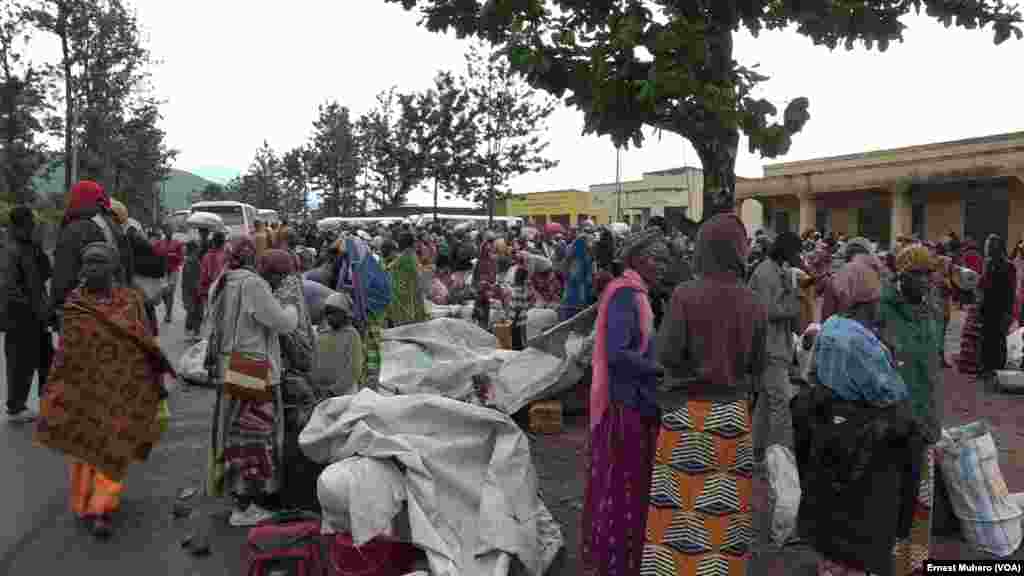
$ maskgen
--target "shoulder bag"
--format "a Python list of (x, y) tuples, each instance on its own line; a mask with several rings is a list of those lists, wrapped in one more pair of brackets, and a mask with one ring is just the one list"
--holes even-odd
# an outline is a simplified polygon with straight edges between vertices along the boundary
[[(271, 378), (271, 365), (267, 355), (262, 359), (254, 358), (235, 350), (238, 338), (238, 329), (242, 312), (245, 280), (239, 290), (237, 313), (231, 354), (224, 378), (224, 393), (241, 400), (260, 402), (270, 402), (274, 400), (274, 393)], [(266, 352), (269, 356), (269, 342)]]

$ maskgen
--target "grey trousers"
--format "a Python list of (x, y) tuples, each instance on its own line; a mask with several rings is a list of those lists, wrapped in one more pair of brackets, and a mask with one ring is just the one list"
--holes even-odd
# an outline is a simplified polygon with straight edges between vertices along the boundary
[(754, 460), (761, 463), (764, 459), (766, 448), (774, 444), (779, 444), (793, 451), (795, 446), (790, 400), (794, 397), (795, 391), (790, 380), (789, 363), (782, 361), (770, 359), (763, 373), (761, 382), (762, 388), (758, 397), (753, 419)]

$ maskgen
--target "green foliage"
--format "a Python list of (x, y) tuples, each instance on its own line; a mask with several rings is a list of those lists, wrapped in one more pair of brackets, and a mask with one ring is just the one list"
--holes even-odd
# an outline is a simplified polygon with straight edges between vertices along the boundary
[(199, 198), (203, 201), (218, 201), (227, 200), (227, 193), (225, 188), (226, 187), (220, 184), (211, 182), (198, 191)]
[(410, 110), (416, 153), (422, 161), (423, 176), (432, 180), (434, 185), (434, 206), (437, 211), (439, 192), (447, 194), (459, 193), (474, 166), (478, 147), (476, 127), (474, 122), (471, 96), (461, 80), (448, 71), (442, 71), (435, 76), (433, 87), (416, 95)]
[(412, 190), (423, 180), (427, 158), (422, 149), (417, 150), (417, 138), (422, 136), (424, 117), (417, 108), (417, 96), (413, 94), (401, 94), (392, 88), (376, 95), (377, 104), (357, 122), (360, 138), (363, 145), (367, 190), (377, 208), (384, 209), (403, 204)]
[(991, 28), (997, 45), (1012, 37), (1021, 38), (1019, 9), (1001, 0), (934, 0), (809, 2), (804, 0), (700, 1), (644, 0), (384, 0), (421, 13), (421, 25), (434, 32), (454, 31), (459, 38), (477, 37), (488, 41), (506, 53), (512, 71), (524, 75), (529, 84), (561, 98), (584, 113), (586, 133), (610, 136), (616, 146), (642, 145), (644, 125), (670, 131), (690, 140), (700, 156), (705, 176), (705, 214), (731, 207), (735, 183), (734, 171), (739, 130), (748, 135), (750, 150), (768, 158), (787, 153), (792, 139), (809, 119), (807, 98), (796, 98), (786, 105), (780, 119), (777, 108), (767, 100), (753, 97), (754, 88), (768, 78), (733, 59), (733, 33), (742, 28), (754, 33), (791, 27), (821, 46), (886, 50), (891, 43), (903, 40), (902, 16), (924, 8), (928, 15), (948, 25), (970, 29)]
[(50, 164), (50, 155), (42, 136), (59, 128), (59, 118), (54, 116), (54, 107), (47, 94), (52, 90), (52, 76), (43, 69), (26, 62), (23, 54), (31, 29), (31, 21), (25, 8), (11, 1), (0, 7), (0, 189), (9, 190), (17, 202), (30, 202), (35, 198), (34, 178), (39, 171)]
[(358, 170), (356, 140), (348, 108), (340, 105), (336, 100), (318, 107), (318, 118), (313, 122), (314, 133), (309, 144), (309, 177), (322, 192), (326, 213), (331, 216), (352, 213), (355, 203), (353, 191)]
[(471, 108), (470, 114), (477, 143), (475, 166), (471, 166), (469, 172), (461, 175), (458, 195), (480, 204), (493, 206), (492, 200), (497, 196), (508, 194), (507, 182), (513, 177), (554, 168), (558, 162), (543, 156), (548, 144), (545, 139), (546, 121), (555, 109), (556, 101), (539, 93), (522, 79), (510, 65), (510, 56), (489, 50), (484, 44), (477, 43), (465, 54), (466, 68), (463, 80)]
[(258, 149), (247, 174), (243, 176), (243, 180), (247, 185), (247, 197), (249, 202), (260, 209), (279, 209), (282, 192), (278, 178), (280, 170), (280, 161), (273, 150), (265, 140), (262, 146)]
[(282, 191), (282, 199), (279, 208), (290, 217), (308, 217), (308, 207), (310, 154), (306, 148), (299, 147), (291, 150), (284, 154), (280, 162), (278, 176), (280, 180)]
[[(63, 87), (63, 97), (50, 102), (64, 107), (64, 155), (60, 163), (73, 168), (65, 174), (64, 191), (69, 187), (74, 176), (97, 180), (126, 204), (132, 214), (145, 221), (156, 222), (159, 218), (159, 184), (170, 174), (170, 165), (177, 152), (166, 147), (164, 131), (160, 127), (159, 103), (148, 95), (150, 54), (143, 44), (136, 15), (120, 0), (27, 0), (21, 12), (35, 30), (51, 35), (59, 42), (61, 53), (59, 61), (45, 64), (46, 76)], [(48, 130), (59, 128), (59, 122), (49, 121)]]

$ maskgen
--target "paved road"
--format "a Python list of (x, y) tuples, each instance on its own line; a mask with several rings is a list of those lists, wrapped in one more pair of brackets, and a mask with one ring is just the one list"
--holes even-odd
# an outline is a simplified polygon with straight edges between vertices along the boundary
[[(116, 536), (108, 543), (95, 542), (75, 520), (67, 505), (67, 483), (65, 463), (61, 456), (31, 444), (31, 428), (0, 424), (0, 461), (7, 463), (0, 471), (0, 496), (4, 504), (0, 510), (0, 575), (83, 574), (172, 576), (242, 574), (242, 546), (246, 532), (229, 528), (221, 521), (211, 537), (214, 554), (197, 560), (180, 549), (180, 539), (191, 530), (191, 521), (174, 519), (171, 514), (178, 492), (185, 487), (200, 487), (205, 472), (206, 442), (213, 399), (211, 391), (187, 386), (173, 390), (170, 401), (173, 417), (170, 429), (147, 462), (134, 465), (128, 475), (121, 513), (116, 519)], [(176, 361), (184, 349), (184, 312), (178, 304), (174, 324), (161, 326), (161, 343), (169, 358)], [(6, 396), (6, 383), (0, 383), (0, 396)], [(5, 373), (0, 352), (0, 381)]]

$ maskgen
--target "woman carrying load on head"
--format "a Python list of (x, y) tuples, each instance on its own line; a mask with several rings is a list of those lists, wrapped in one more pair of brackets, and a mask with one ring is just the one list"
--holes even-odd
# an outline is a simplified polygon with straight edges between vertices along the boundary
[(657, 281), (653, 250), (657, 235), (645, 234), (635, 238), (623, 249), (624, 274), (609, 284), (599, 303), (594, 354), (590, 409), (589, 459), (583, 517), (583, 562), (588, 574), (622, 576), (637, 574), (640, 568), (654, 445), (658, 421), (654, 393), (659, 370), (655, 358), (653, 316), (648, 295), (650, 287)]
[[(695, 261), (696, 279), (677, 286), (658, 336), (658, 357), (665, 370), (665, 380), (657, 386), (656, 399), (661, 417), (654, 457), (642, 568), (642, 574), (661, 575), (746, 574), (753, 539), (751, 499), (753, 464), (750, 398), (765, 364), (767, 313), (757, 294), (744, 285), (748, 243), (745, 227), (735, 214), (719, 214), (703, 224), (697, 235)], [(690, 535), (700, 535), (696, 542)]]

